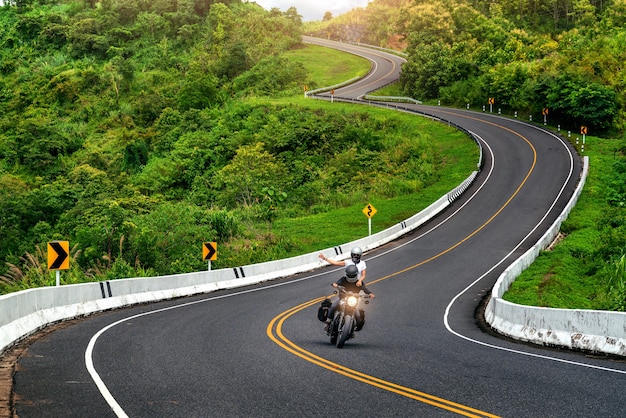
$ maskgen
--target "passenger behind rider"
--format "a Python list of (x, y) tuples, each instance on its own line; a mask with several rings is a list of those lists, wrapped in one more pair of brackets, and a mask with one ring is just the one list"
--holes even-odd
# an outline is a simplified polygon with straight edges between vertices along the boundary
[[(375, 294), (370, 291), (365, 285), (357, 286), (358, 268), (353, 264), (349, 264), (345, 270), (345, 275), (331, 285), (336, 288), (343, 286), (346, 292), (350, 292), (359, 293), (361, 290), (371, 298), (375, 298)], [(340, 302), (346, 295), (345, 293), (340, 291), (339, 296), (332, 304), (329, 309), (325, 327), (325, 331), (329, 332), (329, 325), (334, 317), (334, 314)], [(364, 311), (357, 308), (355, 318), (357, 326), (355, 331), (359, 331), (362, 327), (364, 323)]]
[(363, 252), (360, 247), (354, 247), (351, 251), (351, 260), (345, 260), (337, 261), (327, 258), (324, 254), (320, 254), (319, 258), (333, 265), (338, 266), (345, 266), (354, 265), (358, 268), (359, 277), (356, 283), (358, 287), (363, 286), (366, 275), (366, 269), (367, 267), (365, 261), (361, 259)]

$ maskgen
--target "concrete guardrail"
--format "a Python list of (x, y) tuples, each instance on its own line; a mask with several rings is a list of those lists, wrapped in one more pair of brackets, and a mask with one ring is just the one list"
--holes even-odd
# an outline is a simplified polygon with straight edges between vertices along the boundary
[(583, 173), (574, 195), (560, 216), (536, 244), (514, 262), (501, 274), (492, 290), (490, 299), (485, 312), (485, 318), (492, 328), (503, 334), (519, 340), (547, 346), (564, 347), (576, 350), (626, 356), (626, 313), (621, 312), (533, 307), (514, 304), (502, 299), (503, 294), (508, 290), (511, 284), (538, 256), (557, 236), (562, 222), (566, 219), (581, 193), (589, 170), (589, 158), (584, 156)]

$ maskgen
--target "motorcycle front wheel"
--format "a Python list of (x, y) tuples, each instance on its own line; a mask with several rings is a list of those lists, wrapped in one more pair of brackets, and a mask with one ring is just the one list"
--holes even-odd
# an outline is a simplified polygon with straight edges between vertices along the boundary
[(349, 336), (352, 330), (353, 326), (353, 317), (350, 315), (345, 315), (344, 318), (343, 325), (340, 329), (338, 338), (336, 342), (336, 348), (342, 348)]

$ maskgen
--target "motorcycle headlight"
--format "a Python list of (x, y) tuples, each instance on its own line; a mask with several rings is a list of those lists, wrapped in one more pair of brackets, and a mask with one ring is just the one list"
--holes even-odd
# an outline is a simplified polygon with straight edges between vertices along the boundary
[(349, 296), (347, 299), (347, 302), (348, 306), (353, 307), (357, 306), (358, 302), (358, 298), (353, 296)]

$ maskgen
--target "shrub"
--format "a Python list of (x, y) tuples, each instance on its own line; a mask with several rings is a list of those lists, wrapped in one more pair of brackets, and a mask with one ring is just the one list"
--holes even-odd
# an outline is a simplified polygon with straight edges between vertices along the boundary
[(612, 310), (621, 311), (626, 311), (626, 254), (622, 254), (620, 257), (614, 260), (608, 269), (608, 291)]

